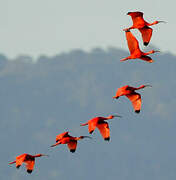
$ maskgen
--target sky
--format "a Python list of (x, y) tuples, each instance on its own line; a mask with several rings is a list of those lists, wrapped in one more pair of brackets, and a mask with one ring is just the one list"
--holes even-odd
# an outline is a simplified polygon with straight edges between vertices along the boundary
[[(130, 17), (125, 15), (128, 11), (143, 11), (145, 19), (148, 21), (163, 20), (167, 22), (167, 24), (160, 24), (153, 26), (154, 32), (150, 44), (158, 48), (163, 52), (169, 52), (175, 54), (175, 40), (173, 36), (176, 26), (175, 17), (172, 15), (175, 10), (176, 2), (173, 0), (162, 1), (156, 0), (141, 1), (141, 0), (126, 1), (108, 0), (76, 0), (72, 1), (64, 0), (29, 0), (17, 0), (13, 1), (9, 0), (0, 0), (0, 20), (1, 24), (0, 33), (0, 53), (4, 54), (10, 58), (14, 58), (19, 55), (26, 54), (37, 57), (43, 54), (51, 56), (63, 52), (67, 52), (71, 50), (80, 48), (88, 51), (96, 47), (106, 48), (111, 47), (121, 48), (127, 50), (127, 46), (124, 33), (122, 29), (127, 27), (132, 24)], [(135, 33), (139, 41), (142, 40), (136, 30)]]
[[(175, 71), (175, 39), (174, 34), (176, 26), (174, 15), (176, 2), (172, 0), (165, 1), (153, 0), (144, 1), (140, 0), (127, 1), (107, 0), (63, 0), (5, 0), (0, 0), (0, 80), (1, 84), (0, 93), (0, 141), (2, 145), (0, 152), (1, 156), (0, 169), (0, 179), (15, 180), (31, 179), (35, 180), (42, 179), (59, 179), (68, 180), (70, 176), (74, 179), (90, 179), (94, 174), (94, 179), (113, 179), (117, 177), (122, 180), (176, 179), (175, 155), (176, 148), (175, 139), (175, 112), (176, 100), (172, 90), (176, 88)], [(168, 23), (153, 26), (154, 31), (149, 48), (155, 47), (163, 52), (151, 55), (155, 62), (151, 64), (139, 60), (119, 62), (121, 58), (128, 56), (128, 50), (123, 29), (132, 25), (130, 17), (125, 15), (130, 11), (143, 11), (146, 21), (164, 20)], [(81, 141), (75, 154), (71, 154), (64, 145), (51, 150), (49, 146), (55, 142), (55, 135), (68, 129), (73, 136), (88, 135), (88, 129), (79, 125), (96, 116), (105, 116), (116, 113), (123, 116), (122, 120), (109, 121), (111, 132), (111, 142), (104, 142), (98, 131), (94, 132), (92, 141)], [(152, 88), (141, 90), (142, 98), (142, 108), (140, 114), (135, 114), (129, 101), (123, 97), (116, 101), (112, 99), (118, 87), (125, 85), (125, 83), (136, 87), (142, 84), (151, 84)], [(18, 170), (13, 166), (9, 166), (8, 162), (13, 161), (16, 156), (26, 152), (31, 154), (40, 153), (46, 153), (51, 156), (47, 159), (42, 158), (37, 160), (34, 172), (30, 175), (26, 173), (24, 165)], [(137, 31), (133, 31), (141, 43), (141, 36)], [(32, 58), (38, 59), (35, 64), (30, 62)], [(145, 48), (140, 43), (141, 49)]]

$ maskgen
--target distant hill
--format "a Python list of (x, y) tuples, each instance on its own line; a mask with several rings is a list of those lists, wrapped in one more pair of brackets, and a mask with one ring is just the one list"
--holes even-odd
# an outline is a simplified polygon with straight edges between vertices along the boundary
[[(120, 59), (127, 56), (129, 52), (114, 48), (110, 48), (106, 50), (95, 48), (90, 52), (86, 52), (79, 49), (66, 53), (62, 53), (52, 57), (40, 56), (35, 63), (30, 56), (20, 56), (14, 60), (9, 60), (5, 55), (0, 55), (0, 134), (1, 146), (0, 179), (13, 180), (22, 180), (27, 179), (40, 180), (53, 180), (60, 179), (65, 180), (72, 179), (76, 180), (104, 179), (141, 180), (172, 179), (176, 176), (175, 165), (175, 152), (176, 148), (175, 137), (175, 131), (176, 123), (175, 119), (176, 95), (174, 91), (176, 88), (176, 57), (169, 53), (165, 53), (150, 55), (156, 61), (152, 64), (138, 60), (131, 60), (124, 62), (120, 62)], [(55, 136), (60, 133), (68, 129), (73, 136), (88, 135), (88, 131), (87, 127), (80, 127), (80, 124), (96, 116), (105, 116), (115, 113), (123, 116), (123, 118), (109, 121), (111, 133), (111, 142), (104, 142), (97, 130), (91, 135), (93, 139), (83, 140), (78, 143), (78, 147), (75, 154), (71, 154), (67, 149), (66, 145), (61, 145), (52, 149), (48, 147), (55, 142)], [(122, 97), (117, 100), (112, 99), (118, 87), (122, 86), (128, 84), (134, 86), (138, 86), (142, 84), (150, 84), (154, 87), (145, 89), (140, 91), (143, 100), (142, 109), (140, 114), (135, 114), (130, 103), (127, 99)], [(38, 153), (45, 153), (50, 155), (50, 157), (44, 157), (36, 160), (35, 171), (29, 176), (22, 167), (17, 171), (14, 166), (10, 169), (8, 162), (13, 160), (15, 156), (26, 152), (31, 154)]]

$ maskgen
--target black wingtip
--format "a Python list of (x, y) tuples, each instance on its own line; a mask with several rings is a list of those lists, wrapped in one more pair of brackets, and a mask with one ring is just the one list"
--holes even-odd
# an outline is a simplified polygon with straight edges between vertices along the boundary
[(18, 170), (20, 166), (21, 165), (19, 165), (15, 167), (17, 168)]
[(92, 134), (93, 132), (93, 130), (88, 133)]
[(32, 170), (27, 170), (27, 171), (30, 175), (32, 172)]
[(150, 42), (144, 42), (144, 46), (147, 46), (149, 43)]
[(113, 96), (113, 99), (118, 99), (120, 97), (118, 96)]
[(130, 32), (130, 29), (124, 29), (125, 32)]
[(75, 149), (71, 149), (70, 152), (74, 153), (75, 151)]
[(103, 139), (106, 141), (109, 141), (110, 139), (110, 137), (108, 137)]
[(140, 113), (140, 110), (135, 110), (135, 113)]

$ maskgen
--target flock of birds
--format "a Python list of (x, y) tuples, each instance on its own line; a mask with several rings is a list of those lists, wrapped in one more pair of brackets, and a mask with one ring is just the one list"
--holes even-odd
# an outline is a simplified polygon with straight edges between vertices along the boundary
[[(146, 22), (143, 18), (143, 13), (141, 12), (128, 12), (127, 15), (131, 16), (133, 23), (131, 27), (124, 29), (128, 46), (131, 55), (119, 61), (124, 61), (130, 59), (137, 59), (137, 58), (148, 62), (151, 63), (153, 62), (152, 58), (147, 55), (154, 53), (159, 51), (150, 50), (152, 51), (150, 51), (145, 53), (140, 50), (138, 41), (137, 40), (134, 35), (129, 31), (132, 29), (138, 29), (142, 35), (143, 43), (146, 47), (149, 43), (152, 35), (152, 28), (148, 27), (165, 21), (155, 21), (151, 23)], [(133, 108), (136, 113), (139, 113), (141, 109), (141, 95), (134, 91), (147, 87), (152, 87), (149, 85), (142, 85), (139, 87), (132, 87), (128, 85), (126, 85), (117, 89), (116, 95), (112, 98), (117, 99), (121, 96), (125, 96), (131, 101)], [(116, 117), (122, 117), (118, 115), (111, 115), (107, 117), (95, 117), (87, 122), (80, 125), (84, 126), (88, 125), (88, 130), (91, 135), (95, 129), (98, 128), (102, 136), (105, 141), (109, 141), (110, 139), (110, 130), (108, 124), (106, 120), (112, 119)], [(92, 138), (88, 136), (86, 136), (74, 137), (70, 135), (69, 136), (69, 132), (65, 132), (56, 136), (56, 143), (50, 146), (54, 147), (61, 144), (67, 144), (68, 147), (71, 153), (75, 152), (77, 145), (77, 141), (82, 139), (85, 138)], [(26, 168), (28, 173), (32, 173), (34, 166), (36, 157), (47, 156), (49, 155), (39, 154), (34, 155), (26, 154), (27, 153), (17, 156), (15, 161), (8, 163), (12, 164), (16, 163), (16, 168), (18, 168), (24, 163), (26, 164)]]

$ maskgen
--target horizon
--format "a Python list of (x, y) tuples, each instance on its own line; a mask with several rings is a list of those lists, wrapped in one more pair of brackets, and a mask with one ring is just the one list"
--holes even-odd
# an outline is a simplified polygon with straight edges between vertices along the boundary
[[(59, 0), (47, 1), (38, 0), (38, 1), (33, 0), (29, 1), (18, 0), (14, 1), (7, 0), (2, 2), (0, 8), (0, 19), (1, 23), (0, 36), (1, 41), (0, 50), (5, 53), (8, 57), (13, 59), (20, 54), (29, 54), (36, 58), (41, 54), (45, 54), (49, 56), (71, 50), (80, 48), (88, 51), (95, 47), (107, 48), (109, 45), (127, 50), (127, 46), (123, 29), (130, 26), (132, 23), (130, 17), (125, 14), (130, 11), (140, 11), (144, 12), (144, 17), (146, 21), (151, 22), (157, 20), (162, 20), (168, 22), (165, 24), (160, 24), (152, 26), (153, 34), (151, 42), (154, 46), (158, 46), (163, 52), (168, 51), (175, 54), (175, 41), (173, 37), (174, 31), (176, 27), (176, 22), (173, 15), (174, 9), (176, 5), (176, 1), (163, 2), (158, 9), (159, 2), (150, 0), (146, 1), (146, 2), (138, 0), (129, 1), (128, 4), (124, 1), (118, 2), (115, 0), (105, 1), (95, 0), (91, 0), (83, 2), (80, 0), (76, 0), (72, 2)], [(137, 30), (133, 30), (137, 38), (141, 43), (141, 38), (140, 34)]]

